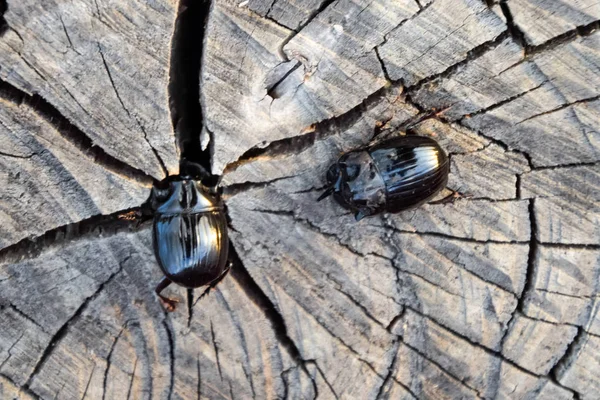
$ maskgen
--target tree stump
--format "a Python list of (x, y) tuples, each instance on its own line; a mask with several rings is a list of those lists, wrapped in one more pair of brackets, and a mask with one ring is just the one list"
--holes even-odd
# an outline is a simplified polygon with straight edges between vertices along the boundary
[[(213, 2), (153, 0), (0, 0), (0, 397), (24, 399), (246, 399), (250, 398), (437, 399), (598, 399), (600, 393), (600, 39), (600, 5), (595, 1), (510, 0), (506, 1), (456, 0), (218, 0)], [(167, 293), (181, 301), (176, 311), (167, 314), (152, 291), (161, 276), (152, 253), (149, 225), (127, 219), (146, 201), (153, 180), (178, 173), (181, 158), (205, 164), (220, 177), (228, 211), (234, 265), (231, 275), (199, 302), (199, 293), (172, 286)], [(385, 214), (357, 222), (331, 199), (315, 203), (323, 189), (325, 171), (341, 152), (401, 133), (435, 136), (452, 158), (448, 189), (468, 195), (450, 204), (430, 204), (398, 215)]]

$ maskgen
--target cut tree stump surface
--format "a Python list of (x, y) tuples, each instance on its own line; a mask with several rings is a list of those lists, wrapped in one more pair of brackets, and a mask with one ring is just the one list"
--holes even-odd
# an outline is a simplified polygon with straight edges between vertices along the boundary
[[(246, 399), (250, 398), (331, 399), (597, 399), (600, 391), (600, 5), (596, 0), (507, 0), (327, 0), (171, 1), (97, 0), (0, 1), (0, 399)], [(173, 285), (165, 292), (181, 301), (175, 313), (166, 313), (152, 290), (162, 276), (153, 257), (150, 224), (129, 220), (127, 212), (139, 212), (154, 180), (178, 173), (182, 147), (199, 138), (207, 151), (196, 157), (221, 178), (234, 252), (232, 273), (205, 298)], [(450, 204), (430, 204), (397, 215), (385, 214), (358, 222), (330, 198), (318, 203), (327, 168), (343, 152), (401, 133), (435, 137), (452, 158), (446, 195), (454, 191), (468, 195)], [(181, 91), (196, 91), (185, 82), (200, 84), (191, 104), (181, 104)], [(200, 60), (201, 69), (181, 68)]]

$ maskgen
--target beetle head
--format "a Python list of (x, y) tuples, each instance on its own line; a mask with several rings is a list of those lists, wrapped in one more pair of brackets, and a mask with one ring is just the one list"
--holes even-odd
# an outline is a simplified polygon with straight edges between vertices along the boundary
[(171, 214), (201, 212), (222, 209), (222, 204), (218, 196), (203, 185), (200, 181), (187, 176), (172, 176), (154, 184), (151, 196), (151, 201), (152, 209), (161, 214)]
[(385, 185), (380, 174), (377, 170), (369, 153), (363, 149), (359, 151), (349, 152), (344, 155), (334, 164), (329, 169), (326, 175), (328, 186), (327, 190), (317, 199), (320, 201), (331, 195), (341, 206), (354, 212), (356, 220), (358, 221), (367, 216), (375, 214), (385, 207), (386, 196), (385, 195)]

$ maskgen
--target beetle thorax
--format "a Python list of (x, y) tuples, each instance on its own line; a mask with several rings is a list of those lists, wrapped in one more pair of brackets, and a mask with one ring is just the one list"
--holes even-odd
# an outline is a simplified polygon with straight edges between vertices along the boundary
[(330, 170), (328, 176), (329, 182), (333, 187), (334, 191), (333, 193), (334, 197), (342, 206), (353, 211), (358, 218), (374, 214), (385, 208), (386, 200), (386, 194), (385, 185), (379, 172), (371, 157), (367, 151), (361, 150), (362, 151), (350, 152), (343, 156)]
[(222, 209), (222, 205), (218, 198), (210, 193), (200, 182), (192, 179), (184, 179), (170, 182), (168, 189), (153, 188), (153, 201), (155, 205), (156, 214), (171, 214), (196, 213), (213, 211)]

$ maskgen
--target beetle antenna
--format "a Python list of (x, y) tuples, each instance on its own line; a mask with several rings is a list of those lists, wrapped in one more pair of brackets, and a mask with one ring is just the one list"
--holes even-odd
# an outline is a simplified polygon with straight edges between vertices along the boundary
[(319, 202), (326, 198), (334, 193), (335, 189), (334, 187), (330, 187), (322, 194), (321, 195), (317, 200), (317, 202)]

